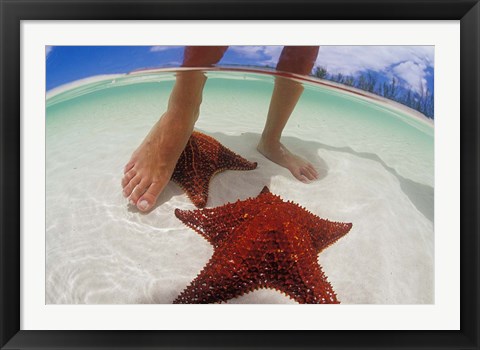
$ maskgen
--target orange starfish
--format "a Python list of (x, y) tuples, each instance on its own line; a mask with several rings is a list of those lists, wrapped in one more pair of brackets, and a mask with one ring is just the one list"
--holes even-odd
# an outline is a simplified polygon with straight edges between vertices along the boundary
[(202, 208), (206, 205), (208, 197), (209, 185), (211, 178), (218, 173), (227, 170), (251, 170), (256, 168), (257, 162), (250, 162), (228, 149), (213, 138), (202, 133), (194, 131), (189, 140), (177, 163), (171, 178), (175, 182), (182, 187), (196, 207)]
[(259, 288), (270, 288), (280, 291), (300, 303), (338, 303), (335, 293), (317, 261), (317, 254), (350, 231), (352, 223), (337, 223), (322, 219), (294, 203), (284, 201), (265, 187), (257, 197), (224, 205), (216, 208), (187, 211), (176, 209), (175, 214), (181, 221), (199, 233), (213, 245), (215, 253), (200, 273), (182, 293), (175, 299), (174, 303), (210, 303), (223, 302)]

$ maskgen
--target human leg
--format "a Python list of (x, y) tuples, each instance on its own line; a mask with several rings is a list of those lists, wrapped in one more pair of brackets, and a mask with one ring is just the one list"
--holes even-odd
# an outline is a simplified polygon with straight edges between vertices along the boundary
[[(265, 156), (274, 162), (290, 170), (293, 175), (301, 181), (306, 182), (317, 178), (318, 174), (312, 164), (300, 157), (292, 153), (280, 142), (281, 134), (303, 91), (303, 86), (299, 83), (290, 79), (281, 77), (277, 77), (276, 79), (265, 126), (259, 143), (257, 149)], [(317, 57), (319, 48), (318, 46), (303, 47), (290, 47), (286, 46), (283, 50), (277, 65), (277, 70), (298, 74), (306, 75), (310, 73)]]
[[(150, 210), (169, 181), (179, 157), (185, 147), (194, 127), (195, 123), (198, 118), (204, 84), (207, 78), (201, 71), (179, 71), (176, 76), (176, 81), (169, 99), (167, 110), (153, 127), (140, 145), (133, 153), (130, 160), (124, 168), (124, 176), (122, 180), (123, 195), (129, 198), (131, 204), (137, 206), (139, 210), (144, 211)], [(183, 67), (208, 67), (218, 62), (228, 47), (185, 47)]]

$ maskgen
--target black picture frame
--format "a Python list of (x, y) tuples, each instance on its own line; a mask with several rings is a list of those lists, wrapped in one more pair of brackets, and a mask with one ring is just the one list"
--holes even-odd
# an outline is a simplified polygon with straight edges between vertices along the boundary
[[(478, 215), (479, 183), (479, 62), (480, 6), (477, 0), (325, 0), (257, 0), (97, 0), (0, 0), (1, 21), (0, 150), (0, 224), (1, 281), (0, 310), (0, 345), (2, 349), (51, 349), (55, 348), (124, 349), (160, 348), (165, 349), (207, 348), (242, 349), (290, 348), (349, 349), (359, 348), (404, 349), (479, 349), (479, 238)], [(242, 19), (287, 20), (460, 20), (461, 26), (461, 250), (461, 329), (457, 331), (213, 331), (38, 331), (20, 330), (20, 233), (21, 227), (20, 108), (20, 21), (25, 20), (134, 20), (198, 20), (238, 20)]]

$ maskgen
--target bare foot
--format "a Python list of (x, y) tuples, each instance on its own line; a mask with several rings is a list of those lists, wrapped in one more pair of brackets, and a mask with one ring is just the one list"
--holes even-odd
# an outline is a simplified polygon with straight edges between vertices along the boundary
[(168, 183), (171, 177), (177, 162), (193, 130), (193, 124), (182, 125), (178, 118), (167, 111), (162, 117), (153, 127), (142, 143), (133, 153), (130, 160), (124, 168), (124, 176), (122, 180), (123, 195), (129, 198), (131, 204), (136, 205), (139, 210), (144, 211), (148, 211), (152, 208), (160, 194)]
[(279, 142), (268, 142), (262, 137), (257, 147), (257, 150), (270, 160), (287, 169), (299, 180), (306, 183), (318, 178), (318, 173), (315, 169), (312, 164), (300, 157), (290, 152), (284, 145)]

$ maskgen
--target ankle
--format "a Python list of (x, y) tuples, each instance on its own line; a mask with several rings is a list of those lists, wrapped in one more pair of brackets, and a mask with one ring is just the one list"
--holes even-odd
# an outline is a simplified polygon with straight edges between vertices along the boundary
[(265, 133), (262, 133), (259, 144), (260, 144), (264, 146), (272, 146), (279, 145), (280, 143), (280, 137), (278, 136), (273, 136), (264, 132)]

